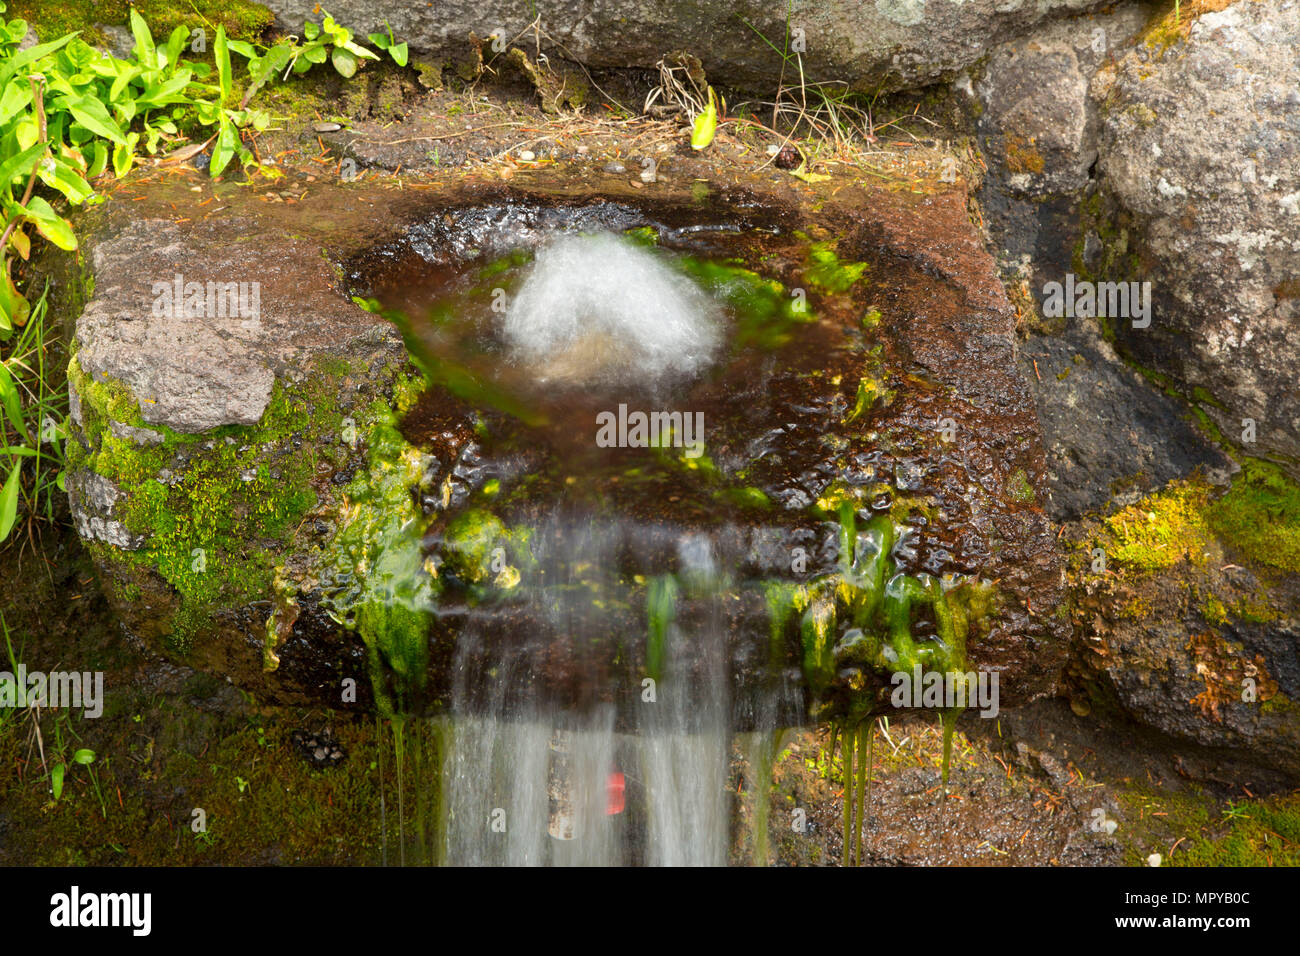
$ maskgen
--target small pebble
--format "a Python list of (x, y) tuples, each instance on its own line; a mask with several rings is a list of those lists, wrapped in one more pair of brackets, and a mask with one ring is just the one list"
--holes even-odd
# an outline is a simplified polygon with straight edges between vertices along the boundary
[(523, 162), (532, 162), (536, 159), (535, 153), (529, 150), (523, 150), (518, 155), (518, 159)]
[(342, 129), (341, 124), (332, 122), (322, 122), (314, 125), (314, 131), (318, 133), (324, 133), (336, 131)]
[(296, 730), (291, 733), (289, 739), (291, 743), (304, 759), (317, 768), (325, 768), (335, 766), (342, 762), (347, 756), (346, 750), (334, 737), (328, 729), (317, 733)]
[(619, 175), (626, 173), (626, 168), (623, 164), (616, 162), (610, 162), (603, 167), (604, 172), (612, 174)]

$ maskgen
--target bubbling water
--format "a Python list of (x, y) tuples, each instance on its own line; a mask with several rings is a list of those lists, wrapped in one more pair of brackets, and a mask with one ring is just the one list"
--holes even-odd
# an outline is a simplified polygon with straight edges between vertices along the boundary
[(516, 361), (533, 368), (538, 381), (579, 385), (624, 383), (655, 387), (697, 376), (712, 360), (722, 340), (720, 308), (706, 293), (654, 251), (610, 233), (558, 236), (540, 249), (525, 280), (505, 314), (502, 334)]

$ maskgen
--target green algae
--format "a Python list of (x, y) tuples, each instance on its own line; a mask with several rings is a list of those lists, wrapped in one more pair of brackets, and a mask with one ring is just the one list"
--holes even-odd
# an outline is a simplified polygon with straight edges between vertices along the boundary
[(676, 580), (672, 575), (659, 575), (649, 580), (646, 600), (648, 627), (648, 636), (646, 654), (646, 674), (657, 682), (663, 679), (667, 659), (670, 630), (674, 624), (679, 590)]
[(862, 262), (848, 262), (839, 258), (833, 242), (822, 241), (809, 243), (804, 269), (804, 278), (811, 286), (833, 294), (843, 294), (856, 285), (861, 279), (867, 268), (867, 264)]
[[(849, 679), (850, 699), (832, 703), (827, 694), (838, 675), (856, 668), (890, 679), (901, 673), (910, 679), (917, 673), (962, 674), (967, 668), (967, 641), (986, 627), (998, 601), (993, 584), (976, 580), (944, 581), (927, 574), (910, 575), (899, 571), (891, 556), (903, 526), (888, 514), (876, 514), (862, 525), (847, 489), (829, 493), (838, 514), (839, 554), (837, 570), (807, 582), (769, 581), (763, 585), (774, 646), (783, 641), (789, 622), (796, 619), (803, 673), (815, 708), (831, 719), (861, 720), (875, 709), (875, 696), (865, 683)], [(927, 614), (934, 624), (934, 633), (924, 638), (915, 637), (917, 620)]]
[(683, 255), (678, 261), (679, 267), (715, 298), (727, 305), (734, 312), (736, 323), (732, 346), (737, 349), (752, 346), (767, 350), (775, 350), (789, 343), (793, 338), (798, 326), (816, 322), (816, 317), (801, 298), (792, 294), (777, 280), (763, 276), (735, 262), (712, 260)]
[(375, 403), (368, 441), (368, 467), (346, 487), (346, 502), (335, 534), (321, 560), (322, 603), (338, 621), (355, 630), (367, 646), (372, 685), (379, 710), (388, 717), (405, 711), (426, 682), (428, 656), (427, 634), (440, 582), (428, 572), (421, 545), (426, 522), (412, 499), (411, 489), (419, 485), (425, 470), (423, 458), (399, 433), (397, 414), (382, 403)]

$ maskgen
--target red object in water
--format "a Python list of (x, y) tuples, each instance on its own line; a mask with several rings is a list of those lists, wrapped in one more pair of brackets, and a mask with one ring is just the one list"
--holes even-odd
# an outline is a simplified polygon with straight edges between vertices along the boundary
[(607, 780), (607, 792), (608, 796), (607, 815), (614, 815), (623, 812), (625, 805), (625, 779), (623, 773), (615, 771), (610, 774)]

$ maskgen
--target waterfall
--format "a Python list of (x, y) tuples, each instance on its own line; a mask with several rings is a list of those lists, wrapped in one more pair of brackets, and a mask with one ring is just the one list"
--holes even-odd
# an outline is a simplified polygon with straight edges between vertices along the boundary
[[(728, 770), (732, 744), (725, 631), (718, 614), (706, 614), (700, 626), (679, 624), (669, 613), (665, 628), (664, 667), (657, 679), (631, 672), (619, 683), (637, 696), (622, 727), (608, 702), (578, 710), (554, 700), (540, 677), (547, 642), (543, 639), (489, 653), (475, 641), (461, 641), (447, 748), (440, 782), (447, 808), (445, 861), (453, 865), (725, 865), (729, 843)], [(685, 538), (679, 546), (680, 576), (686, 589), (706, 587), (715, 574), (713, 557), (704, 538)], [(596, 550), (568, 556), (577, 563), (603, 552), (609, 541), (577, 529), (554, 538)]]

